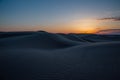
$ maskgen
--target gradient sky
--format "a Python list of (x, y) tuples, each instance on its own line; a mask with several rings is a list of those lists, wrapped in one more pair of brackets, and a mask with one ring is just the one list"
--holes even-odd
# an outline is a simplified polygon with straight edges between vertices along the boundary
[(68, 33), (73, 32), (77, 33), (82, 32), (89, 33), (94, 32), (98, 30), (105, 29), (120, 29), (120, 0), (0, 0), (0, 31), (30, 31), (43, 30), (51, 32), (61, 32)]

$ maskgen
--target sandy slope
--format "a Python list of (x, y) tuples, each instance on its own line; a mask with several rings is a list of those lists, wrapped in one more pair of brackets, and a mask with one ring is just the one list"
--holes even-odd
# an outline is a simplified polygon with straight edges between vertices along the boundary
[(21, 33), (0, 33), (0, 62), (1, 66), (0, 67), (0, 75), (2, 75), (1, 79), (10, 80), (119, 80), (120, 78), (120, 36), (106, 35), (107, 36), (101, 35), (89, 35), (67, 34), (69, 35), (63, 34), (53, 34), (45, 32), (33, 32), (27, 33), (23, 32)]

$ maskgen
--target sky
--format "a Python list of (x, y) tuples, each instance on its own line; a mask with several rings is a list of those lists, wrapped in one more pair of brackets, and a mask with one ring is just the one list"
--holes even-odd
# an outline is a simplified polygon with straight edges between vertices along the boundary
[(120, 0), (0, 0), (0, 31), (37, 31), (42, 30), (55, 33), (93, 33), (99, 30), (110, 29), (120, 29)]

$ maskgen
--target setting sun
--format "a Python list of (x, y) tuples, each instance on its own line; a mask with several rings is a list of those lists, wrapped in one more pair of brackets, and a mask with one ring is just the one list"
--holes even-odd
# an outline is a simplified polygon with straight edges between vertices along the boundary
[(87, 19), (84, 19), (75, 21), (74, 22), (73, 26), (74, 25), (75, 25), (77, 29), (77, 32), (82, 33), (95, 33), (97, 30), (98, 21), (97, 20)]
[(96, 31), (96, 29), (91, 27), (82, 27), (81, 29), (80, 27), (80, 32), (83, 33), (95, 33)]

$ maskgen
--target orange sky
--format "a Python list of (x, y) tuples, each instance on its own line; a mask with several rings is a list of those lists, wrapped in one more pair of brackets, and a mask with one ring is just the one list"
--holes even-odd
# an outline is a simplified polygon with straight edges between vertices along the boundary
[(0, 31), (35, 31), (42, 30), (55, 33), (94, 33), (100, 30), (109, 29), (119, 29), (120, 23), (119, 23), (120, 21), (103, 20), (89, 19), (83, 19), (81, 20), (74, 20), (70, 22), (58, 23), (44, 26), (40, 25), (19, 25), (18, 27), (18, 25), (3, 27), (5, 26), (0, 27)]

